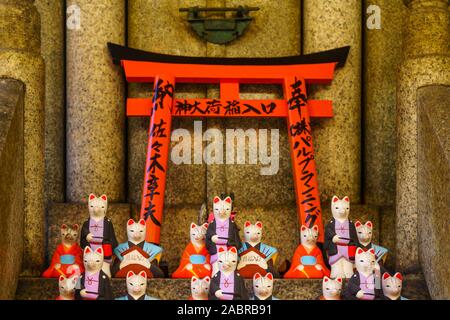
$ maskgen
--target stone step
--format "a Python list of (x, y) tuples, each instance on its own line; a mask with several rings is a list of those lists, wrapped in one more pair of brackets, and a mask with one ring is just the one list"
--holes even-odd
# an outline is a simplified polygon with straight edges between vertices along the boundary
[[(277, 248), (279, 252), (278, 263), (292, 259), (293, 254), (299, 243), (299, 229), (295, 204), (282, 206), (243, 208), (237, 208), (239, 214), (236, 218), (241, 229), (241, 238), (243, 234), (243, 223), (248, 220), (254, 223), (258, 220), (263, 221), (263, 242)], [(197, 222), (199, 207), (190, 206), (176, 207), (167, 206), (165, 210), (163, 224), (161, 232), (161, 245), (164, 250), (162, 260), (167, 262), (170, 274), (178, 267), (180, 258), (185, 247), (189, 241), (189, 234), (188, 229), (191, 222)], [(59, 230), (61, 223), (71, 224), (75, 223), (82, 224), (88, 217), (87, 204), (60, 204), (56, 203), (51, 206), (48, 213), (48, 258), (49, 260), (56, 246), (60, 241)], [(137, 213), (136, 207), (125, 204), (108, 204), (108, 215), (112, 220), (119, 243), (126, 241), (126, 222), (131, 216), (136, 217)], [(377, 208), (361, 205), (351, 205), (351, 215), (353, 221), (359, 220), (363, 222), (370, 220), (375, 224), (374, 241), (378, 244), (379, 234), (379, 214)], [(331, 219), (331, 211), (329, 205), (323, 205), (324, 225)]]
[[(315, 300), (321, 295), (322, 285), (322, 280), (275, 280), (274, 287), (274, 296), (283, 300)], [(16, 296), (16, 300), (53, 300), (58, 294), (58, 279), (29, 278), (20, 278)], [(154, 297), (165, 300), (186, 300), (190, 295), (190, 280), (160, 279), (152, 279), (148, 281), (148, 294)], [(405, 277), (404, 284), (403, 296), (413, 300), (420, 300), (429, 299), (428, 291), (423, 279), (413, 277), (411, 278)], [(126, 285), (124, 279), (113, 279), (112, 284), (114, 297), (118, 297), (123, 296), (126, 292)], [(251, 280), (246, 280), (246, 287), (251, 291), (252, 284)]]

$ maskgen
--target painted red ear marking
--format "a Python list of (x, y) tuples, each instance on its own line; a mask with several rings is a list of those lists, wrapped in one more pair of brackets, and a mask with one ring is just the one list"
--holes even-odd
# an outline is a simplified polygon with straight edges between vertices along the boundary
[(88, 246), (86, 246), (84, 250), (84, 254), (88, 253), (92, 253), (92, 251), (90, 247)]
[(339, 199), (337, 196), (334, 196), (332, 200), (333, 202), (334, 203), (340, 200)]
[(302, 225), (301, 230), (302, 231), (306, 231), (308, 228), (306, 226)]
[(349, 198), (348, 196), (344, 197), (343, 201), (344, 200), (346, 202), (350, 202)]
[(191, 223), (191, 229), (195, 229), (197, 226), (195, 223)]
[(209, 225), (207, 224), (209, 223), (205, 223), (201, 226), (206, 229), (207, 229)]
[(330, 279), (326, 276), (324, 278), (324, 282), (327, 283)]
[(227, 251), (229, 251), (233, 253), (237, 253), (237, 251), (236, 247), (232, 247)]
[(254, 276), (254, 280), (256, 280), (262, 277), (261, 276), (259, 273), (258, 274), (257, 272)]
[(225, 251), (226, 250), (222, 247), (219, 247), (219, 248), (218, 252), (221, 253)]
[(141, 225), (145, 226), (146, 225), (146, 221), (144, 219), (140, 219), (139, 222)]
[(375, 250), (373, 248), (369, 250), (369, 254), (370, 253), (374, 255), (375, 255)]
[(355, 223), (355, 227), (359, 228), (362, 224), (360, 221), (356, 221)]
[(101, 247), (98, 248), (94, 251), (99, 254), (103, 255), (103, 248)]
[(383, 275), (383, 280), (385, 280), (389, 278), (390, 278), (390, 276), (386, 271)]
[(228, 203), (231, 203), (232, 201), (230, 197), (228, 197), (224, 200)]
[(199, 279), (198, 278), (194, 276), (191, 278), (191, 282), (195, 282)]
[(263, 228), (263, 226), (262, 222), (258, 221), (256, 224), (257, 227), (261, 229)]
[(251, 224), (251, 222), (250, 221), (246, 221), (244, 225), (245, 228), (246, 226), (246, 228), (250, 226)]
[(204, 281), (209, 282), (210, 282), (210, 277), (208, 276), (204, 278)]
[(337, 278), (336, 280), (340, 283), (342, 283), (342, 278)]
[(130, 226), (136, 223), (135, 222), (133, 219), (129, 219), (127, 223), (128, 226)]
[(145, 271), (141, 271), (139, 274), (139, 276), (140, 276), (146, 279), (147, 277), (147, 273)]
[(106, 195), (102, 195), (101, 198), (103, 201), (107, 201), (107, 196)]
[(65, 280), (67, 278), (63, 275), (60, 275), (59, 280), (61, 282)]
[(220, 202), (220, 198), (216, 196), (213, 201), (215, 203), (216, 203)]
[(394, 276), (396, 278), (402, 281), (403, 281), (402, 275), (401, 274), (397, 272)]
[(316, 225), (314, 225), (313, 228), (313, 230), (318, 232), (319, 231), (319, 227)]
[(73, 230), (78, 230), (79, 229), (79, 225), (78, 224), (74, 224), (72, 227)]
[(357, 255), (358, 253), (358, 255), (363, 253), (365, 251), (363, 249), (359, 248), (358, 248), (356, 252)]
[(96, 198), (95, 194), (90, 194), (89, 196), (89, 200), (94, 200)]
[(73, 276), (72, 280), (75, 285), (78, 280), (78, 276), (74, 275), (76, 276)]
[(134, 276), (136, 274), (132, 271), (129, 271), (127, 274), (127, 278)]
[(365, 225), (368, 227), (372, 229), (373, 225), (371, 221), (367, 221)]
[(266, 276), (266, 278), (270, 279), (268, 280), (273, 280), (273, 276), (272, 273), (267, 273)]
[(62, 224), (61, 227), (61, 229), (65, 230), (66, 228), (67, 230), (67, 225), (66, 224)]

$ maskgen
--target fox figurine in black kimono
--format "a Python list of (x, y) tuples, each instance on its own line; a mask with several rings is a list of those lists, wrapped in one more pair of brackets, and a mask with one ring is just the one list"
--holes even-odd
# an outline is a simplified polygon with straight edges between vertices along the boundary
[(100, 247), (103, 249), (104, 259), (103, 271), (111, 278), (111, 273), (110, 266), (112, 262), (113, 252), (114, 248), (118, 245), (112, 222), (106, 216), (108, 201), (106, 194), (100, 197), (96, 197), (94, 194), (90, 194), (88, 201), (89, 212), (90, 216), (88, 220), (82, 225), (80, 240), (80, 244), (83, 249), (87, 246), (90, 246), (94, 251)]
[(210, 255), (210, 262), (213, 268), (212, 271), (213, 276), (218, 270), (218, 266), (217, 262), (218, 258), (218, 249), (223, 248), (226, 252), (229, 247), (235, 247), (238, 251), (241, 247), (241, 241), (239, 235), (239, 229), (235, 223), (231, 218), (232, 208), (232, 200), (229, 196), (222, 200), (222, 199), (216, 196), (213, 201), (213, 205), (214, 219), (208, 226), (205, 239), (206, 247)]
[(219, 271), (215, 274), (211, 280), (209, 295), (209, 300), (248, 300), (249, 296), (243, 279), (236, 270), (238, 257), (237, 249), (233, 246), (227, 250), (222, 247), (218, 248), (218, 261)]

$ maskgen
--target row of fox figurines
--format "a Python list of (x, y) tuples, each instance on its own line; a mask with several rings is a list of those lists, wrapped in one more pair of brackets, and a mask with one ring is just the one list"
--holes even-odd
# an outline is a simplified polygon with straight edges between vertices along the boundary
[[(106, 216), (107, 204), (107, 196), (98, 197), (91, 193), (88, 202), (90, 217), (82, 226), (80, 244), (85, 248), (83, 262), (83, 253), (77, 242), (79, 225), (61, 227), (62, 243), (57, 247), (50, 266), (44, 273), (43, 277), (57, 277), (62, 274), (67, 280), (70, 275), (78, 276), (79, 290), (81, 298), (91, 299), (104, 289), (105, 283), (110, 281), (111, 269), (116, 277), (127, 277), (131, 271), (136, 276), (145, 273), (146, 278), (164, 276), (158, 265), (163, 248), (145, 241), (145, 232), (146, 224), (144, 220), (136, 222), (130, 219), (127, 224), (128, 242), (118, 245), (112, 223)], [(257, 275), (264, 279), (270, 274), (271, 278), (280, 276), (274, 267), (277, 256), (277, 249), (262, 243), (262, 223), (257, 221), (254, 225), (247, 221), (244, 225), (244, 242), (240, 240), (239, 229), (235, 223), (231, 196), (214, 197), (213, 204), (213, 212), (208, 219), (208, 223), (201, 225), (191, 224), (190, 231), (191, 241), (184, 251), (180, 265), (173, 274), (172, 278), (210, 279), (211, 283), (212, 299), (238, 299), (246, 296), (242, 278), (253, 278)], [(382, 262), (387, 252), (385, 248), (372, 244), (372, 223), (368, 222), (364, 225), (359, 222), (353, 223), (348, 219), (350, 206), (349, 198), (345, 197), (341, 200), (335, 196), (332, 200), (333, 220), (326, 226), (324, 247), (331, 269), (331, 274), (323, 260), (322, 252), (316, 245), (319, 229), (316, 225), (311, 227), (301, 226), (301, 243), (295, 252), (290, 269), (284, 274), (284, 278), (322, 278), (329, 279), (350, 278), (348, 288), (361, 289), (353, 293), (354, 298), (372, 300), (378, 297), (380, 273), (383, 269)], [(88, 267), (95, 262), (85, 259), (93, 254), (100, 255), (100, 250), (102, 257), (101, 271)], [(358, 257), (358, 253), (364, 263), (356, 264), (356, 272), (354, 272), (355, 253)], [(114, 254), (117, 259), (111, 268)]]

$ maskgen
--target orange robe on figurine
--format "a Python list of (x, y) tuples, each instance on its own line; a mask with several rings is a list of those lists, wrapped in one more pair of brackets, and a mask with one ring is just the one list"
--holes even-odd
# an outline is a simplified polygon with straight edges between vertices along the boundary
[(320, 279), (325, 276), (330, 277), (330, 272), (324, 262), (321, 250), (315, 245), (318, 237), (318, 227), (316, 224), (313, 228), (309, 229), (305, 226), (302, 226), (301, 231), (301, 244), (296, 250), (293, 257), (291, 267), (288, 272), (284, 276), (285, 279)]
[(207, 228), (207, 224), (199, 226), (192, 222), (190, 230), (191, 241), (184, 250), (181, 260), (180, 265), (176, 271), (172, 274), (172, 278), (176, 278), (191, 279), (192, 277), (196, 277), (200, 279), (211, 276), (210, 256), (205, 245), (205, 237)]

